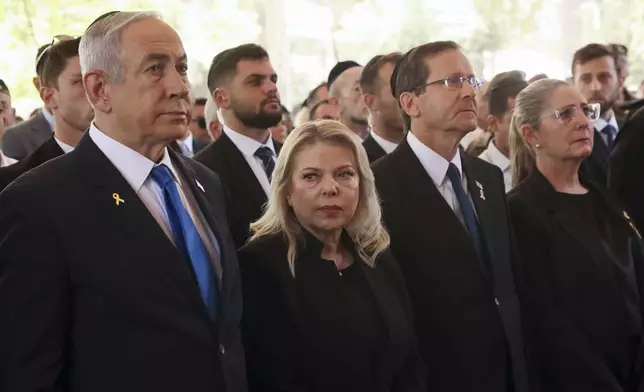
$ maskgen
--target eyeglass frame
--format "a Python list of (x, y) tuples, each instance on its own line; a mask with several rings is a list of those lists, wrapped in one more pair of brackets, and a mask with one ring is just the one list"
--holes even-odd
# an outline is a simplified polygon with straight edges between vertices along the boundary
[(36, 70), (40, 69), (41, 62), (44, 62), (45, 54), (51, 50), (51, 48), (63, 42), (69, 42), (77, 38), (72, 36), (66, 35), (55, 35), (52, 39), (51, 43), (45, 48), (41, 52), (36, 59)]
[[(585, 103), (583, 107), (580, 105), (568, 105), (562, 108), (557, 109), (545, 116), (548, 117), (552, 116), (563, 124), (569, 124), (572, 120), (577, 112), (581, 110), (585, 117), (589, 120), (593, 121), (599, 118), (601, 111), (601, 105), (598, 103)], [(595, 115), (594, 118), (588, 114), (583, 110), (590, 107)], [(564, 118), (563, 112), (567, 111), (572, 109), (573, 111), (569, 118)]]
[[(461, 89), (466, 81), (470, 84), (475, 91), (480, 91), (485, 83), (482, 79), (480, 79), (473, 75), (469, 76), (448, 76), (441, 79), (435, 80), (416, 87), (410, 91), (416, 92), (421, 89), (429, 86), (438, 84), (442, 83), (447, 88), (451, 90), (456, 90)], [(458, 79), (459, 81), (458, 86), (454, 86), (450, 87), (449, 84), (450, 80), (454, 81)]]

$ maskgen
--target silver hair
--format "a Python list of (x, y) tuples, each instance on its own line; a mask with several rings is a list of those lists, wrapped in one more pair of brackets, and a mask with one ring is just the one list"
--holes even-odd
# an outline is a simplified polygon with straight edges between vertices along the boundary
[(123, 66), (121, 58), (121, 34), (126, 27), (135, 22), (150, 19), (162, 20), (160, 13), (149, 11), (142, 12), (118, 12), (98, 20), (90, 26), (81, 38), (79, 48), (79, 56), (81, 68), (81, 72), (83, 76), (91, 69), (99, 69), (104, 71), (109, 75), (111, 83), (117, 83), (121, 81), (123, 77)]

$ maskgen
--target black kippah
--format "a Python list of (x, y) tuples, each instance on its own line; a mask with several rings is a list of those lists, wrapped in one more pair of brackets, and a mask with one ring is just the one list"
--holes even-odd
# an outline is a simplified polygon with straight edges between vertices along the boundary
[(327, 85), (329, 89), (332, 84), (342, 73), (351, 68), (356, 67), (361, 67), (361, 65), (354, 61), (349, 60), (340, 62), (339, 62), (333, 67), (328, 76)]

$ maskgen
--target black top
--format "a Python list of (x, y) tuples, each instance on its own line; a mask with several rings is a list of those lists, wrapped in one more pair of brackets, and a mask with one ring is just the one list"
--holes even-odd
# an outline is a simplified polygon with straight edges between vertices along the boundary
[(354, 263), (340, 272), (333, 262), (321, 258), (322, 243), (306, 232), (298, 244), (295, 262), (295, 275), (291, 273), (287, 259), (287, 240), (280, 235), (267, 236), (251, 242), (239, 250), (244, 296), (244, 314), (243, 331), (250, 391), (346, 392), (398, 392), (425, 391), (423, 367), (416, 343), (410, 306), (403, 280), (395, 262), (386, 251), (377, 258), (375, 268), (371, 268), (359, 257), (349, 236), (343, 235), (344, 248), (352, 252)]
[(559, 194), (539, 171), (534, 171), (508, 194), (517, 245), (521, 253), (521, 279), (526, 285), (523, 303), (531, 340), (538, 342), (533, 352), (543, 390), (550, 392), (568, 391), (605, 392), (641, 391), (644, 357), (641, 320), (643, 311), (640, 296), (644, 287), (644, 259), (639, 236), (616, 200), (600, 186), (581, 178), (589, 193), (582, 195)]

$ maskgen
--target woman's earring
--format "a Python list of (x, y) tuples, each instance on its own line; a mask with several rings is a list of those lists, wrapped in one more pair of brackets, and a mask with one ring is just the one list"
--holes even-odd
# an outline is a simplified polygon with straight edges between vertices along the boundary
[(537, 149), (541, 147), (541, 145), (540, 144), (536, 144), (535, 147), (536, 149), (537, 147)]

